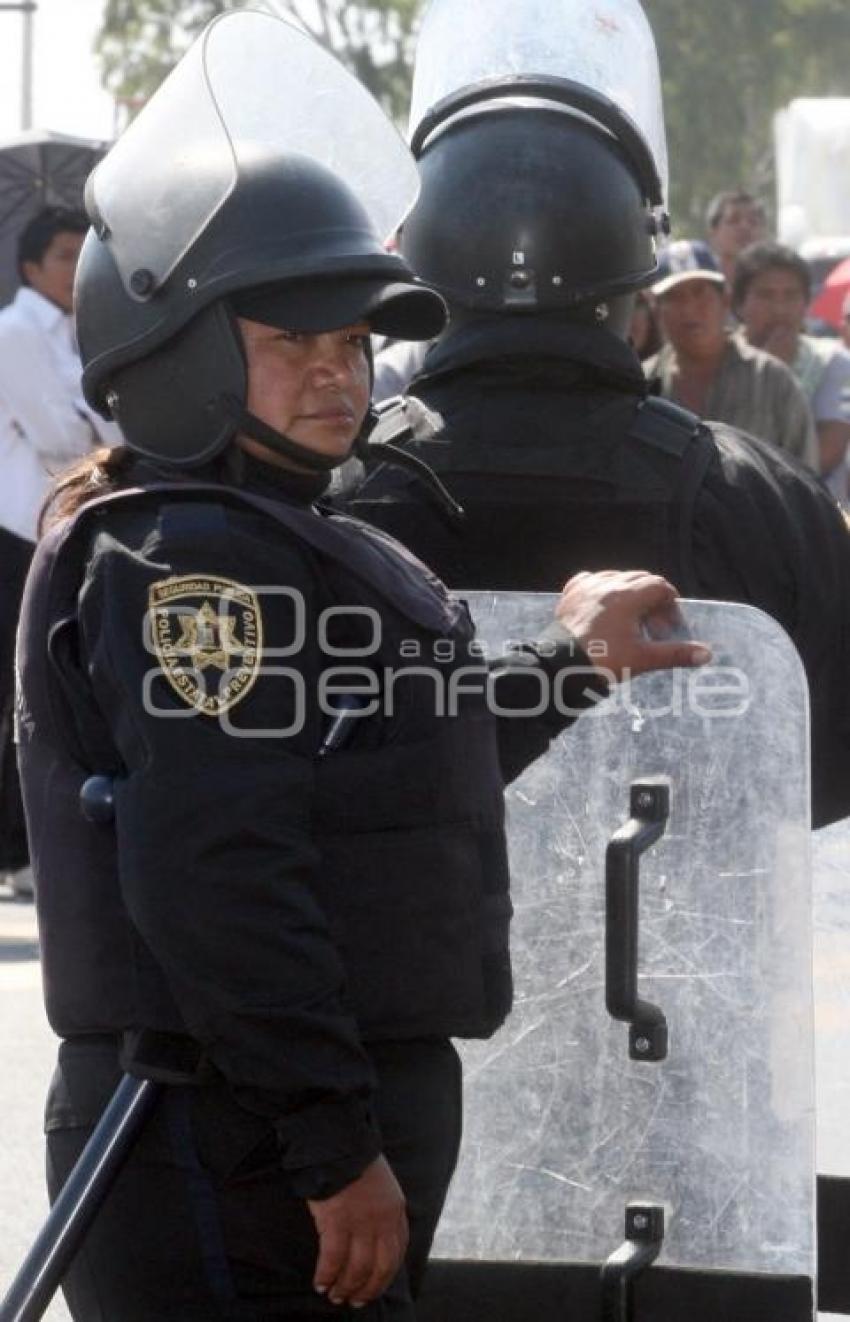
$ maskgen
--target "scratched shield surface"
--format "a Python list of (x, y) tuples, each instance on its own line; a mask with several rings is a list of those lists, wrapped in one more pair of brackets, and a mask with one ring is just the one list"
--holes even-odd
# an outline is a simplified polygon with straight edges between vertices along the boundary
[[(508, 814), (513, 880), (516, 1005), (505, 1027), (491, 1041), (462, 1044), (466, 1083), (465, 1130), (462, 1156), (438, 1235), (437, 1256), (469, 1259), (601, 1262), (621, 1243), (625, 1204), (636, 1199), (664, 1204), (667, 1224), (660, 1264), (814, 1276), (814, 1112), (807, 694), (802, 666), (785, 633), (763, 613), (745, 606), (685, 602), (685, 626), (715, 651), (710, 668), (642, 676), (585, 715), (510, 789)], [(671, 803), (666, 831), (640, 863), (639, 995), (662, 1007), (669, 1024), (669, 1055), (658, 1064), (629, 1059), (627, 1025), (610, 1019), (605, 1008), (605, 854), (610, 837), (629, 817), (630, 784), (640, 778), (661, 776), (669, 782)], [(554, 596), (464, 592), (491, 656), (509, 639), (534, 638), (552, 616)]]
[(850, 1180), (850, 1143), (847, 1136), (850, 1123), (850, 818), (813, 833), (814, 963), (815, 992), (818, 1173)]

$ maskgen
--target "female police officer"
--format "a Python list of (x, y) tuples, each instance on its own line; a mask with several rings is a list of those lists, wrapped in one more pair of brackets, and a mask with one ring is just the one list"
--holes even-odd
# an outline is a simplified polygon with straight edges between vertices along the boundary
[[(312, 504), (361, 431), (370, 395), (369, 332), (428, 338), (442, 325), (443, 306), (377, 238), (395, 228), (416, 192), (404, 146), (364, 91), (297, 29), (262, 14), (241, 12), (216, 20), (99, 169), (87, 200), (93, 223), (78, 272), (78, 324), (87, 398), (122, 422), (127, 447), (97, 456), (59, 483), (28, 589), (21, 634), (21, 764), (36, 875), (48, 1014), (63, 1045), (47, 1108), (50, 1187), (60, 1187), (124, 1067), (169, 1084), (65, 1284), (75, 1319), (313, 1318), (350, 1304), (377, 1318), (408, 1318), (457, 1150), (459, 1127), (459, 1067), (448, 1037), (490, 1035), (510, 1008), (507, 881), (501, 789), (568, 721), (556, 711), (496, 722), (485, 698), (498, 687), (500, 709), (538, 708), (539, 676), (572, 667), (571, 701), (583, 705), (606, 686), (580, 646), (600, 639), (611, 671), (696, 662), (695, 648), (642, 642), (640, 619), (672, 608), (673, 588), (645, 574), (580, 576), (564, 590), (546, 652), (532, 645), (487, 671), (479, 693), (468, 683), (473, 635), (465, 611), (400, 547), (348, 520), (323, 516)], [(79, 789), (93, 771), (114, 777), (115, 822), (96, 826), (79, 814)], [(335, 717), (340, 694), (359, 701), (356, 718)]]

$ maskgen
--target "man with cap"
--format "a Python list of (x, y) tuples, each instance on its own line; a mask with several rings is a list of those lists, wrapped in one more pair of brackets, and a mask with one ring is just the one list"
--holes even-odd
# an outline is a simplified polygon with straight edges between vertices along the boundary
[(646, 361), (643, 367), (649, 379), (659, 381), (661, 395), (703, 417), (724, 422), (774, 444), (819, 473), (816, 438), (809, 403), (790, 370), (771, 355), (727, 330), (729, 306), (724, 278), (706, 244), (684, 240), (669, 244), (660, 255), (658, 277), (651, 287), (657, 303), (661, 328), (666, 342), (657, 354)]
[[(452, 586), (554, 592), (563, 574), (607, 565), (648, 564), (677, 584), (683, 595), (749, 603), (771, 613), (793, 638), (806, 667), (812, 694), (813, 810), (816, 825), (850, 814), (850, 634), (850, 540), (842, 518), (814, 475), (796, 460), (814, 455), (805, 402), (786, 368), (763, 357), (730, 352), (731, 371), (749, 379), (756, 423), (766, 415), (765, 397), (782, 416), (758, 440), (723, 422), (703, 423), (691, 407), (653, 395), (628, 338), (634, 293), (658, 281), (654, 236), (668, 226), (662, 207), (665, 151), (657, 61), (649, 27), (638, 3), (619, 3), (616, 22), (605, 24), (580, 0), (518, 7), (506, 0), (471, 6), (433, 0), (421, 28), (414, 81), (410, 136), (423, 181), (419, 202), (402, 229), (400, 248), (415, 270), (444, 293), (452, 316), (402, 400), (383, 408), (374, 440), (389, 439), (433, 468), (466, 513), (454, 521), (414, 476), (381, 464), (379, 444), (349, 509), (402, 539)], [(709, 344), (716, 366), (728, 350), (721, 274), (694, 258), (706, 304), (690, 334), (696, 360)], [(687, 400), (715, 412), (708, 373), (698, 398), (692, 372)], [(465, 41), (456, 41), (459, 21), (466, 21)], [(618, 88), (629, 113), (613, 102)]]

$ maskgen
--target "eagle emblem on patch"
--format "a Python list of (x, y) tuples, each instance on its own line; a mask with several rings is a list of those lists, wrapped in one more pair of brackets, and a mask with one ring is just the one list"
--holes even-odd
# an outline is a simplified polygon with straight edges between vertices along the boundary
[(158, 581), (150, 587), (148, 601), (149, 625), (153, 648), (165, 678), (181, 699), (189, 706), (208, 715), (217, 716), (233, 707), (248, 694), (257, 677), (262, 649), (262, 619), (257, 596), (252, 590), (231, 580), (215, 576), (187, 575)]

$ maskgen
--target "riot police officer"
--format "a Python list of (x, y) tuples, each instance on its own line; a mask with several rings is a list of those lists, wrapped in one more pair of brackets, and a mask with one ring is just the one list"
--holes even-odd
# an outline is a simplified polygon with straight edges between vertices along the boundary
[(381, 465), (369, 474), (350, 506), (353, 512), (402, 538), (453, 586), (553, 591), (564, 572), (640, 562), (671, 578), (686, 595), (737, 601), (762, 607), (786, 628), (804, 660), (811, 692), (814, 823), (824, 824), (850, 813), (850, 537), (836, 508), (817, 480), (768, 445), (653, 397), (627, 339), (634, 294), (654, 281), (656, 235), (668, 227), (664, 208), (666, 157), (657, 62), (651, 32), (636, 0), (621, 0), (602, 13), (575, 0), (460, 5), (456, 0), (433, 0), (420, 33), (413, 92), (411, 136), (423, 183), (419, 203), (401, 231), (401, 250), (418, 274), (442, 290), (452, 318), (402, 400), (385, 408), (374, 440), (393, 439), (434, 468), (467, 513), (464, 523), (450, 520), (414, 476)]
[[(672, 610), (674, 589), (646, 573), (583, 576), (567, 586), (546, 639), (482, 670), (480, 692), (468, 688), (474, 634), (466, 612), (428, 571), (386, 538), (314, 508), (332, 468), (348, 455), (368, 412), (371, 331), (430, 338), (443, 324), (443, 302), (381, 245), (415, 195), (415, 171), (404, 144), (362, 88), (298, 29), (265, 14), (236, 12), (214, 22), (92, 178), (87, 202), (93, 223), (79, 266), (78, 325), (87, 399), (121, 421), (128, 447), (87, 461), (58, 484), (27, 591), (20, 641), (21, 770), (35, 869), (48, 1015), (63, 1044), (47, 1107), (49, 1184), (57, 1192), (124, 1068), (165, 1083), (156, 1111), (70, 1274), (65, 1290), (75, 1319), (316, 1318), (348, 1303), (380, 1318), (408, 1318), (457, 1151), (460, 1075), (450, 1036), (489, 1036), (511, 1005), (502, 788), (570, 719), (551, 705), (540, 713), (538, 677), (565, 671), (573, 709), (608, 687), (582, 646), (600, 640), (612, 673), (702, 660), (693, 645), (647, 643), (641, 621)], [(92, 823), (79, 814), (79, 792), (92, 772), (114, 778), (114, 823)], [(521, 719), (495, 721), (486, 695), (490, 685)]]

